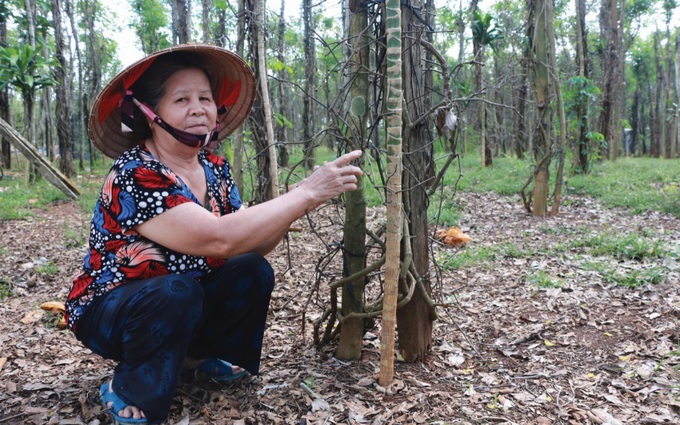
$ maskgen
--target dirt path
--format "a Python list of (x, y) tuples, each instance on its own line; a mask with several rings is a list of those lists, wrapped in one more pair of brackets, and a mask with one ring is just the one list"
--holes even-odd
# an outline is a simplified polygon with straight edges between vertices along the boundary
[[(454, 424), (514, 423), (521, 424), (631, 424), (680, 423), (680, 267), (680, 220), (658, 214), (632, 216), (624, 212), (605, 210), (590, 199), (571, 199), (558, 218), (543, 220), (526, 215), (516, 200), (489, 194), (460, 194), (465, 213), (460, 225), (473, 239), (472, 246), (493, 252), (494, 261), (459, 270), (441, 270), (441, 283), (435, 286), (435, 297), (442, 305), (435, 327), (432, 352), (421, 364), (396, 363), (396, 381), (387, 389), (377, 385), (380, 325), (367, 332), (361, 361), (346, 363), (333, 358), (333, 347), (312, 348), (311, 320), (320, 314), (319, 302), (306, 303), (317, 263), (325, 248), (304, 221), (300, 223), (303, 232), (291, 234), (289, 249), (282, 245), (270, 259), (279, 275), (265, 341), (261, 375), (231, 386), (181, 383), (167, 424), (397, 424), (401, 423)], [(0, 424), (89, 424), (108, 423), (97, 398), (97, 388), (110, 374), (114, 363), (102, 360), (80, 345), (70, 332), (56, 329), (56, 318), (42, 315), (41, 302), (64, 299), (82, 258), (89, 220), (73, 202), (37, 212), (32, 220), (0, 222), (0, 285), (11, 285), (13, 293), (0, 304)], [(570, 242), (600, 235), (626, 234), (636, 232), (659, 240), (675, 254), (654, 260), (635, 261), (595, 258), (585, 249), (570, 248)], [(653, 266), (664, 271), (660, 282), (631, 289), (609, 283), (606, 274), (594, 270), (588, 263), (597, 260), (625, 275)], [(443, 265), (454, 250), (435, 247), (438, 263)], [(532, 278), (546, 275), (554, 285), (539, 286)], [(302, 312), (307, 304), (306, 325), (302, 333)]]

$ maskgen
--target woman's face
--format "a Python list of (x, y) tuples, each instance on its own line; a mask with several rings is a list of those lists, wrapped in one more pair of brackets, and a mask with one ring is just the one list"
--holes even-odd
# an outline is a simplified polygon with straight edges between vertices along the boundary
[(217, 109), (212, 93), (209, 81), (205, 73), (199, 69), (184, 69), (176, 72), (170, 76), (166, 82), (164, 94), (159, 101), (156, 114), (173, 127), (194, 134), (204, 135), (208, 133), (216, 127)]

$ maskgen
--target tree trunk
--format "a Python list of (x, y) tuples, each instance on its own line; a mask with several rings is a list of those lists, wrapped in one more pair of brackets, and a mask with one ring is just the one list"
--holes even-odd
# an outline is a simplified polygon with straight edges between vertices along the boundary
[(392, 382), (394, 374), (395, 334), (397, 303), (401, 265), (400, 247), (402, 240), (403, 225), (402, 208), (402, 131), (403, 127), (402, 108), (403, 97), (401, 71), (402, 67), (401, 0), (387, 0), (385, 9), (386, 39), (386, 76), (389, 80), (389, 89), (387, 93), (386, 117), (387, 155), (387, 192), (386, 269), (382, 316), (379, 384), (385, 388)]
[[(9, 88), (6, 87), (0, 91), (0, 119), (11, 124), (11, 120), (9, 100)], [(1, 140), (1, 144), (0, 167), (4, 167), (11, 168), (11, 146), (9, 140), (2, 136)], [(7, 47), (7, 16), (4, 14), (0, 14), (0, 47)]]
[[(583, 90), (579, 90), (579, 93), (576, 98), (576, 117), (578, 125), (578, 134), (575, 146), (575, 151), (573, 157), (574, 168), (583, 174), (589, 172), (589, 153), (591, 149), (587, 135), (588, 131), (588, 104), (589, 100)], [(578, 75), (584, 83), (579, 84), (581, 89), (585, 86), (585, 82), (588, 78), (588, 70), (585, 52), (587, 51), (587, 34), (585, 24), (585, 0), (575, 0), (576, 6), (576, 62), (578, 69)]]
[[(428, 92), (433, 88), (423, 86), (423, 58), (421, 46), (416, 40), (408, 35), (423, 31), (422, 24), (414, 15), (412, 8), (402, 8), (402, 66), (404, 102), (402, 139), (403, 151), (403, 206), (407, 224), (404, 229), (409, 233), (402, 238), (402, 261), (408, 262), (412, 258), (407, 279), (399, 283), (406, 285), (413, 284), (418, 285), (410, 301), (397, 311), (397, 322), (399, 338), (399, 350), (405, 361), (415, 361), (424, 357), (432, 346), (432, 323), (436, 316), (430, 297), (431, 293), (429, 278), (429, 248), (427, 208), (428, 203), (426, 175), (421, 170), (427, 170), (433, 160), (433, 136), (430, 131), (433, 127), (430, 117), (425, 114), (422, 94)], [(411, 3), (416, 8), (423, 5), (421, 1), (416, 1)], [(418, 123), (410, 121), (416, 117), (419, 119)]]
[[(282, 66), (278, 74), (279, 78), (278, 97), (278, 114), (282, 117), (277, 124), (276, 131), (276, 139), (278, 150), (278, 157), (280, 166), (286, 169), (289, 165), (289, 156), (287, 144), (288, 142), (288, 114), (286, 97), (287, 86), (284, 82), (287, 78), (287, 70)], [(283, 64), (286, 60), (284, 52), (285, 43), (284, 43), (286, 23), (285, 22), (285, 0), (281, 0), (280, 7), (280, 11), (278, 29), (278, 60)]]
[[(242, 190), (244, 189), (243, 182), (243, 169), (244, 125), (235, 132), (233, 139), (232, 160), (232, 176), (237, 186)], [(246, 29), (246, 9), (245, 0), (238, 0), (237, 25), (236, 54), (244, 58), (244, 47), (246, 35), (245, 33)], [(259, 102), (257, 98), (255, 102)]]
[(57, 132), (58, 140), (58, 145), (60, 154), (59, 161), (59, 167), (62, 173), (68, 177), (72, 177), (74, 173), (72, 157), (72, 147), (73, 149), (71, 126), (71, 115), (72, 107), (71, 103), (70, 72), (70, 68), (66, 60), (64, 49), (63, 32), (61, 22), (61, 0), (51, 0), (53, 19), (55, 42), (55, 52), (59, 65), (54, 71), (56, 79), (58, 83), (56, 97)]
[(172, 15), (172, 22), (173, 44), (184, 44), (191, 41), (190, 34), (191, 36), (191, 7), (190, 0), (170, 0), (170, 3)]
[(621, 57), (621, 41), (619, 33), (623, 30), (619, 26), (617, 0), (603, 0), (601, 9), (600, 22), (602, 39), (605, 44), (602, 59), (602, 66), (603, 72), (601, 85), (602, 89), (602, 106), (599, 119), (599, 130), (607, 143), (608, 150), (603, 152), (603, 156), (607, 156), (611, 161), (616, 159), (618, 146), (620, 145), (620, 132), (618, 128), (619, 100), (619, 94), (622, 80)]
[(674, 117), (675, 125), (674, 149), (672, 157), (676, 158), (680, 149), (680, 118), (678, 116), (680, 105), (680, 32), (676, 33), (675, 44), (674, 64), (675, 72), (675, 92), (676, 98), (675, 102), (676, 106), (676, 113)]
[(34, 49), (36, 45), (36, 23), (35, 25), (36, 17), (36, 0), (25, 0), (26, 15), (28, 30), (27, 34), (28, 40), (29, 45)]
[(663, 140), (663, 124), (665, 117), (665, 100), (663, 96), (663, 77), (664, 75), (660, 57), (659, 36), (657, 31), (653, 36), (654, 42), (655, 67), (657, 80), (654, 102), (650, 102), (653, 106), (653, 113), (650, 122), (652, 128), (650, 153), (652, 157), (658, 158), (662, 156)]
[(640, 131), (640, 123), (641, 96), (640, 82), (637, 82), (635, 90), (633, 100), (631, 107), (631, 143), (629, 149), (630, 151), (626, 154), (633, 155), (637, 154), (638, 148), (638, 143)]
[[(669, 106), (673, 104), (675, 99), (671, 91), (671, 87), (674, 83), (672, 72), (674, 65), (673, 57), (674, 45), (670, 30), (670, 16), (667, 17), (666, 24), (666, 61), (664, 83), (664, 87), (665, 97), (668, 101)], [(668, 119), (664, 122), (665, 128), (665, 138), (664, 142), (665, 146), (665, 158), (670, 159), (675, 157), (675, 125), (677, 118), (675, 113), (668, 113)], [(680, 107), (676, 103), (676, 108)]]
[[(346, 150), (362, 149), (366, 148), (367, 132), (369, 82), (368, 78), (369, 58), (369, 42), (367, 34), (368, 16), (366, 8), (362, 7), (355, 9), (355, 4), (350, 3), (350, 9), (348, 37), (350, 49), (348, 53), (349, 69), (349, 102), (347, 106), (347, 121), (350, 127), (350, 144)], [(346, 204), (345, 221), (343, 237), (344, 249), (343, 263), (348, 277), (366, 268), (366, 203), (363, 185), (363, 177), (360, 177), (357, 184), (359, 190), (345, 193)], [(362, 317), (343, 320), (341, 327), (340, 339), (335, 356), (342, 360), (359, 359), (361, 352), (364, 329)], [(342, 287), (342, 312), (343, 318), (352, 313), (364, 313), (364, 288), (367, 282), (364, 276)], [(358, 166), (364, 165), (362, 159)]]
[(552, 154), (552, 143), (551, 139), (552, 127), (552, 112), (549, 82), (550, 78), (548, 65), (550, 60), (548, 54), (549, 48), (548, 43), (555, 40), (548, 40), (548, 25), (552, 25), (547, 16), (547, 4), (549, 0), (535, 0), (535, 31), (533, 39), (534, 65), (534, 89), (537, 112), (536, 139), (534, 146), (534, 154), (537, 168), (535, 172), (534, 183), (534, 202), (533, 215), (538, 216), (546, 216), (548, 211), (549, 179), (549, 170)]
[(256, 188), (256, 192), (253, 199), (254, 203), (261, 203), (271, 198), (271, 196), (274, 190), (271, 169), (272, 165), (269, 153), (269, 146), (265, 120), (264, 103), (264, 96), (262, 92), (263, 85), (260, 80), (268, 78), (266, 74), (262, 75), (263, 68), (259, 65), (260, 61), (259, 56), (267, 53), (261, 50), (261, 47), (259, 42), (260, 32), (265, 29), (260, 25), (260, 20), (258, 16), (259, 0), (246, 0), (246, 16), (255, 17), (249, 20), (250, 26), (249, 30), (250, 38), (249, 43), (251, 54), (253, 59), (255, 78), (258, 83), (258, 95), (253, 106), (251, 133), (254, 140), (255, 150), (255, 157), (257, 165), (257, 174), (254, 179)]
[(304, 154), (304, 162), (306, 170), (312, 170), (316, 163), (315, 156), (315, 144), (314, 135), (315, 127), (314, 110), (312, 106), (313, 99), (316, 99), (316, 66), (315, 43), (312, 9), (312, 0), (303, 0), (303, 11), (304, 33), (303, 42), (304, 46), (305, 68), (305, 79), (304, 86), (305, 94), (303, 97), (303, 132)]
[(276, 157), (276, 146), (274, 136), (272, 117), (273, 116), (269, 91), (266, 63), (266, 50), (264, 37), (266, 29), (266, 15), (265, 0), (258, 0), (258, 8), (257, 12), (258, 20), (258, 30), (257, 34), (258, 52), (258, 59), (260, 94), (262, 101), (265, 129), (267, 148), (269, 159), (269, 178), (271, 182), (270, 193), (268, 199), (275, 199), (278, 195), (278, 169)]
[(211, 37), (210, 24), (210, 12), (212, 1), (208, 0), (202, 0), (202, 39), (203, 43), (208, 44), (212, 44), (213, 41)]
[[(99, 12), (99, 3), (95, 0), (84, 0), (82, 4), (83, 19), (85, 23), (87, 42), (86, 46), (87, 50), (87, 64), (83, 65), (87, 73), (84, 77), (88, 84), (84, 97), (82, 115), (84, 122), (84, 128), (87, 128), (89, 112), (91, 108), (91, 102), (93, 102), (100, 90), (101, 82), (102, 78), (100, 50), (100, 45), (98, 39), (99, 34), (95, 30), (95, 25), (96, 17)], [(88, 147), (91, 169), (93, 169), (95, 164), (95, 154), (93, 144), (90, 140)]]
[(553, 194), (553, 201), (551, 207), (551, 215), (555, 216), (559, 213), (559, 209), (561, 205), (561, 198), (563, 183), (565, 156), (565, 151), (567, 143), (567, 125), (559, 74), (559, 70), (557, 66), (555, 46), (556, 42), (553, 27), (554, 18), (553, 13), (553, 4), (549, 0), (546, 4), (547, 25), (546, 30), (549, 46), (550, 74), (552, 78), (555, 95), (557, 101), (558, 115), (560, 127), (559, 129), (558, 158), (558, 164), (555, 181), (555, 188)]
[[(74, 129), (76, 136), (74, 141), (74, 145), (77, 146), (79, 169), (84, 171), (84, 152), (87, 138), (85, 136), (85, 130), (86, 126), (83, 126), (83, 120), (79, 119), (74, 119)], [(79, 96), (76, 96), (77, 100), (75, 107), (77, 111), (83, 111), (83, 107), (84, 99), (83, 95), (84, 91), (83, 78), (83, 65), (81, 51), (79, 46), (77, 43), (73, 46), (76, 56), (78, 69), (77, 73), (78, 77), (78, 90)], [(68, 17), (72, 34), (78, 34), (71, 4), (71, 0), (64, 0), (65, 11)], [(73, 85), (73, 74), (71, 74), (69, 78), (71, 88)], [(78, 118), (80, 114), (76, 114), (76, 118)]]
[[(513, 146), (515, 154), (518, 159), (523, 159), (527, 148), (527, 129), (526, 102), (529, 84), (528, 80), (530, 59), (531, 52), (527, 42), (525, 43), (522, 52), (522, 56), (520, 62), (521, 73), (519, 77), (519, 84), (517, 96), (517, 114), (515, 114), (515, 128), (518, 130), (513, 138)], [(525, 32), (527, 39), (533, 32), (533, 7), (529, 5), (534, 0), (527, 0), (528, 4), (525, 11), (525, 21), (527, 25)]]

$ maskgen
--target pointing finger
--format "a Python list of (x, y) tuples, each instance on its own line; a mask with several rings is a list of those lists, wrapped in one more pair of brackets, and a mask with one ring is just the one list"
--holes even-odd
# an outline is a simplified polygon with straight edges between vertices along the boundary
[(362, 156), (362, 151), (360, 150), (357, 150), (350, 152), (339, 157), (333, 162), (335, 162), (337, 166), (341, 167)]

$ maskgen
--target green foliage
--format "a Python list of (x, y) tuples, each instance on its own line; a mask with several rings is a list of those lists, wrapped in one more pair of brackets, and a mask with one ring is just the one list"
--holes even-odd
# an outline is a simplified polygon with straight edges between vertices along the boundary
[(167, 9), (160, 0), (133, 0), (130, 5), (137, 12), (132, 15), (133, 21), (130, 25), (134, 30), (144, 49), (147, 54), (171, 46), (167, 31), (170, 21)]
[(661, 283), (668, 274), (668, 269), (661, 266), (652, 266), (641, 268), (627, 268), (625, 272), (618, 271), (611, 267), (610, 263), (602, 261), (588, 261), (582, 264), (583, 269), (587, 271), (593, 271), (602, 276), (603, 280), (609, 283), (630, 288), (634, 288), (648, 284), (656, 284)]
[(268, 60), (268, 67), (277, 73), (282, 72), (280, 71), (285, 70), (288, 75), (290, 76), (294, 75), (294, 71), (292, 67), (279, 60), (277, 57), (270, 57)]
[(0, 47), (0, 91), (9, 85), (14, 87), (24, 95), (29, 94), (43, 87), (54, 85), (56, 83), (52, 75), (51, 69), (59, 65), (52, 59), (46, 60), (43, 53), (45, 48), (43, 45), (38, 45), (34, 48), (27, 44), (21, 44), (17, 46)]
[(526, 258), (534, 255), (534, 251), (521, 249), (515, 245), (508, 243), (489, 246), (479, 246), (471, 245), (456, 251), (446, 256), (441, 263), (442, 268), (445, 270), (463, 269), (475, 265), (484, 265), (488, 267), (495, 261), (505, 258)]
[(2, 181), (0, 181), (0, 198), (0, 220), (16, 220), (34, 216), (33, 210), (36, 208), (44, 208), (50, 204), (67, 201), (69, 200), (60, 190), (44, 180), (40, 179), (35, 184), (27, 185), (21, 181), (12, 179), (6, 174)]
[(50, 260), (42, 262), (35, 266), (35, 271), (40, 274), (50, 276), (58, 274), (59, 270), (56, 264)]
[(563, 286), (563, 283), (558, 279), (553, 277), (548, 273), (544, 271), (540, 270), (530, 274), (526, 278), (527, 283), (536, 285), (539, 289), (554, 288), (559, 288)]
[(580, 239), (574, 239), (571, 244), (571, 248), (587, 248), (592, 256), (609, 256), (619, 260), (630, 260), (641, 261), (647, 258), (658, 258), (667, 256), (670, 253), (665, 249), (662, 241), (653, 239), (639, 234), (631, 233), (623, 235), (608, 233), (597, 234)]
[(64, 236), (65, 240), (64, 241), (64, 247), (68, 249), (81, 247), (85, 245), (85, 235), (87, 235), (87, 230), (81, 230), (79, 231), (71, 229), (66, 229)]
[(490, 14), (481, 12), (478, 8), (473, 12), (473, 18), (471, 28), (473, 36), (473, 40), (481, 46), (483, 47), (487, 46), (491, 48), (494, 53), (497, 53), (498, 42), (504, 38), (500, 30), (494, 26), (492, 20), (494, 19)]
[[(463, 191), (480, 192), (495, 192), (502, 195), (510, 196), (518, 193), (532, 169), (532, 164), (528, 161), (519, 160), (513, 157), (502, 157), (494, 158), (494, 166), (483, 168), (479, 166), (480, 160), (478, 155), (467, 155), (461, 159), (461, 169), (463, 176), (459, 183), (458, 188)], [(445, 185), (452, 185), (457, 177), (457, 169), (450, 172), (445, 181)]]
[(0, 276), (0, 301), (1, 301), (13, 294), (12, 293), (12, 286), (10, 282), (4, 278), (5, 277)]
[(637, 214), (647, 211), (659, 211), (669, 213), (680, 218), (680, 188), (677, 184), (680, 180), (680, 168), (678, 160), (671, 160), (647, 158), (621, 158), (614, 162), (604, 162), (595, 164), (592, 172), (586, 175), (577, 175), (570, 178), (567, 185), (569, 192), (576, 192), (598, 198), (610, 207), (620, 207), (628, 209)]

